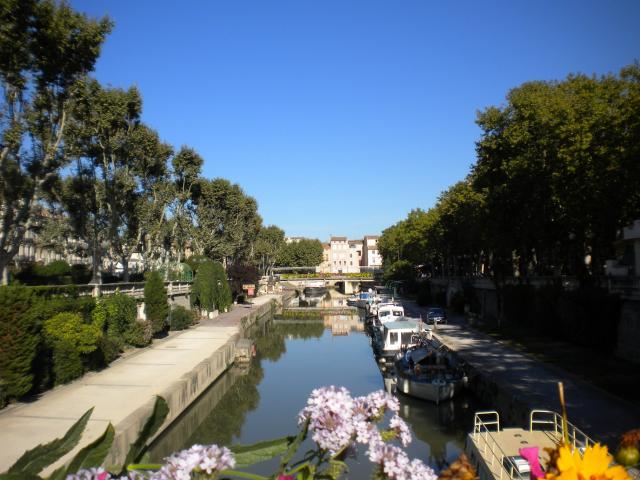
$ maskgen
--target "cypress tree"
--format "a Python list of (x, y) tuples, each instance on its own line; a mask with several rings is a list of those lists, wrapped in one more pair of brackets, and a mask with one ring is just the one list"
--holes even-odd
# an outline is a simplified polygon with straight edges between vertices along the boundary
[(167, 297), (167, 293), (163, 279), (159, 272), (153, 271), (148, 274), (144, 290), (145, 311), (147, 320), (151, 322), (153, 334), (159, 333), (166, 328), (165, 322), (169, 312)]

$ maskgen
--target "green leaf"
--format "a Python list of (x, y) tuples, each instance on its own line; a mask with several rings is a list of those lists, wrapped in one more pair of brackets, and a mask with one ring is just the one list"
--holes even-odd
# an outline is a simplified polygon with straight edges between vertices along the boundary
[(7, 473), (9, 472), (0, 474), (0, 480), (43, 480), (40, 476), (32, 474), (22, 473)]
[(289, 446), (296, 438), (292, 436), (289, 436), (260, 442), (250, 445), (236, 445), (229, 448), (233, 452), (237, 467), (246, 467), (256, 463), (268, 460), (286, 452)]
[(88, 420), (92, 413), (93, 408), (91, 408), (70, 428), (62, 438), (58, 438), (47, 444), (39, 445), (33, 449), (24, 453), (8, 471), (7, 473), (14, 474), (29, 475), (36, 475), (45, 468), (58, 460), (74, 448), (79, 441)]
[(140, 431), (137, 440), (131, 444), (130, 448), (122, 468), (123, 472), (129, 463), (137, 463), (139, 460), (148, 440), (155, 434), (164, 422), (169, 412), (168, 406), (165, 400), (160, 396), (156, 396), (156, 401), (155, 401), (152, 413)]
[(294, 440), (290, 445), (286, 453), (282, 458), (280, 466), (278, 473), (282, 473), (286, 467), (286, 466), (292, 458), (306, 437), (307, 435), (309, 424), (309, 419), (307, 419), (302, 428)]
[(65, 480), (67, 474), (67, 470), (66, 466), (63, 465), (63, 466), (57, 469), (49, 476), (47, 480)]
[(99, 467), (106, 457), (110, 449), (113, 442), (115, 432), (113, 427), (110, 422), (103, 434), (93, 442), (82, 449), (78, 453), (70, 463), (66, 471), (67, 474), (75, 473), (83, 468)]

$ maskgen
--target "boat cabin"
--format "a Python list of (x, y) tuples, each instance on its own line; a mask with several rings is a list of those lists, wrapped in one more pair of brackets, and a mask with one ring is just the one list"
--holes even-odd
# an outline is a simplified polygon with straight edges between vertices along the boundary
[(416, 336), (422, 329), (422, 323), (418, 320), (407, 319), (406, 317), (400, 317), (401, 320), (390, 321), (382, 325), (381, 340), (381, 350), (383, 355), (393, 355), (400, 351), (416, 344), (418, 340)]
[(398, 320), (404, 316), (404, 310), (403, 306), (395, 303), (385, 303), (378, 305), (377, 315), (380, 323), (385, 323)]

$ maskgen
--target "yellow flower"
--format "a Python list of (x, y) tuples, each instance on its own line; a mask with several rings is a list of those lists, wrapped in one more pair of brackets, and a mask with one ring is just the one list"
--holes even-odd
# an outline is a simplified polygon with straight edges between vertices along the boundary
[(558, 475), (547, 473), (546, 480), (632, 480), (626, 469), (621, 466), (610, 466), (613, 461), (612, 457), (608, 452), (607, 447), (597, 444), (587, 447), (582, 456), (577, 449), (572, 451), (569, 447), (565, 446), (560, 447), (557, 463)]

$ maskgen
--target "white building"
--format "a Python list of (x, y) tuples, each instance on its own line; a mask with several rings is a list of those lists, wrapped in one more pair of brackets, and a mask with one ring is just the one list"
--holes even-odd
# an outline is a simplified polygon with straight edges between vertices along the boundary
[(372, 235), (368, 235), (364, 237), (363, 245), (362, 262), (362, 267), (376, 268), (380, 268), (382, 265), (382, 258), (378, 249), (377, 242), (380, 236)]

